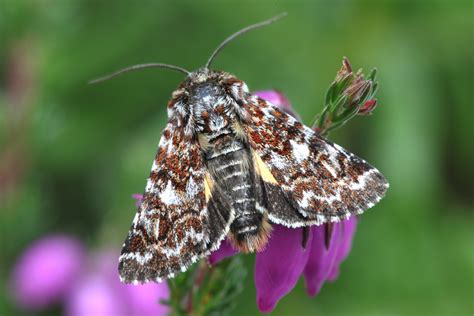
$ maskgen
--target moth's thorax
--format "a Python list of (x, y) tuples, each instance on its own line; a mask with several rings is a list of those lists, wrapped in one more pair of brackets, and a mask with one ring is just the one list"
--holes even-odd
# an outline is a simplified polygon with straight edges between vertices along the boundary
[(196, 86), (190, 91), (189, 103), (190, 111), (199, 132), (210, 133), (215, 133), (227, 128), (235, 119), (235, 114), (233, 110), (233, 100), (226, 92), (221, 85), (214, 82), (207, 82)]

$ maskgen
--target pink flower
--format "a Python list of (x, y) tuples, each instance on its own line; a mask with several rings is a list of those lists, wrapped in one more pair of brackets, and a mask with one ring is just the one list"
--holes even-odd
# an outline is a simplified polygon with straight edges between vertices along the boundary
[(53, 305), (60, 303), (64, 304), (64, 313), (68, 316), (99, 315), (104, 316), (137, 315), (151, 315), (158, 316), (167, 314), (169, 310), (168, 306), (160, 304), (160, 300), (167, 300), (170, 294), (166, 283), (141, 285), (134, 286), (120, 283), (116, 269), (118, 253), (106, 250), (87, 256), (85, 248), (79, 240), (71, 236), (57, 235), (46, 237), (35, 242), (21, 255), (12, 273), (11, 279), (12, 293), (18, 308), (32, 310), (41, 310)]
[(65, 307), (66, 315), (71, 316), (104, 315), (130, 316), (153, 315), (167, 315), (169, 308), (167, 306), (160, 304), (160, 300), (167, 300), (169, 297), (169, 290), (166, 283), (152, 283), (141, 285), (136, 285), (125, 284), (120, 282), (116, 271), (118, 253), (114, 251), (103, 251), (90, 258), (90, 268), (88, 272), (83, 274), (72, 290), (65, 303)]
[(12, 293), (17, 304), (27, 309), (41, 309), (49, 305), (59, 302), (70, 290), (73, 283), (77, 278), (80, 273), (82, 263), (85, 258), (85, 250), (81, 243), (76, 239), (63, 235), (52, 235), (34, 242), (29, 248), (28, 247), (20, 257), (12, 273), (11, 281)]

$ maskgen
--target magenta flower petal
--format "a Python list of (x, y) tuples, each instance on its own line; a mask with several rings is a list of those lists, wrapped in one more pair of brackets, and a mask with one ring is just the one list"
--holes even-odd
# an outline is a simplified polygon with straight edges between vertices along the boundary
[[(304, 249), (302, 246), (302, 240), (303, 236), (301, 228), (293, 229), (278, 225), (273, 225), (273, 231), (266, 249), (256, 255), (256, 260), (254, 277), (257, 294), (257, 303), (258, 307), (261, 312), (268, 312), (272, 311), (278, 301), (285, 295), (294, 288), (307, 262), (310, 252), (309, 248)], [(311, 245), (312, 237), (310, 234), (307, 246)]]
[(12, 292), (15, 300), (19, 306), (29, 309), (41, 309), (51, 304), (57, 303), (70, 289), (72, 284), (79, 274), (84, 261), (84, 249), (81, 243), (75, 238), (63, 235), (54, 235), (38, 240), (25, 250), (17, 262), (11, 277)]
[(317, 226), (313, 226), (311, 229), (313, 237), (310, 247), (311, 252), (306, 266), (304, 269), (304, 275), (307, 291), (310, 296), (314, 296), (319, 293), (322, 286), (332, 270), (336, 257), (339, 246), (339, 235), (341, 232), (340, 223), (334, 223), (334, 224), (329, 244), (329, 249), (326, 249), (325, 238), (326, 230), (325, 225)]
[(132, 194), (132, 198), (135, 199), (135, 204), (138, 208), (139, 207), (142, 201), (143, 195), (141, 194)]
[(261, 90), (263, 91), (258, 91), (254, 92), (254, 94), (270, 102), (275, 105), (279, 106), (282, 108), (286, 108), (291, 110), (291, 105), (288, 99), (280, 92), (276, 90)]
[(299, 118), (297, 114), (294, 111), (289, 101), (284, 95), (284, 94), (276, 90), (265, 90), (261, 91), (258, 91), (254, 92), (254, 94), (268, 101), (274, 105), (277, 106), (287, 113), (296, 118)]
[(128, 309), (127, 302), (114, 291), (113, 286), (107, 280), (107, 278), (99, 274), (93, 274), (85, 277), (78, 282), (65, 302), (65, 315), (70, 316), (87, 316), (92, 315), (115, 316), (128, 315)]
[(231, 245), (227, 240), (227, 239), (222, 242), (220, 246), (216, 251), (212, 252), (208, 258), (209, 263), (212, 265), (216, 264), (222, 260), (228, 257), (235, 255), (239, 251), (235, 249), (231, 246)]
[(139, 285), (122, 284), (125, 288), (127, 296), (127, 300), (130, 312), (128, 315), (139, 316), (144, 315), (163, 316), (167, 315), (169, 311), (169, 307), (160, 303), (161, 300), (169, 300), (170, 292), (166, 282), (161, 283), (151, 283)]
[(342, 232), (340, 236), (340, 242), (339, 240), (340, 245), (337, 251), (335, 261), (332, 269), (328, 276), (328, 280), (333, 281), (338, 278), (339, 272), (339, 267), (341, 263), (345, 260), (351, 250), (353, 237), (354, 237), (357, 225), (357, 216), (351, 216), (348, 220), (341, 222), (341, 228)]
[(156, 316), (167, 315), (169, 311), (169, 307), (160, 303), (161, 300), (168, 300), (170, 295), (169, 289), (166, 282), (160, 283), (149, 283), (141, 285), (135, 285), (125, 284), (120, 282), (117, 270), (117, 259), (119, 254), (112, 250), (101, 252), (95, 257), (93, 267), (95, 272), (103, 277), (111, 296), (124, 303), (126, 310), (122, 310), (128, 315), (152, 315)]
[(161, 300), (168, 300), (170, 294), (169, 289), (166, 283), (151, 283), (140, 285), (135, 285), (125, 284), (120, 282), (117, 270), (117, 259), (120, 253), (110, 250), (101, 252), (95, 257), (93, 267), (95, 272), (103, 277), (111, 296), (124, 303), (126, 310), (122, 310), (128, 315), (152, 315), (156, 316), (167, 315), (169, 311), (169, 307), (160, 303)]

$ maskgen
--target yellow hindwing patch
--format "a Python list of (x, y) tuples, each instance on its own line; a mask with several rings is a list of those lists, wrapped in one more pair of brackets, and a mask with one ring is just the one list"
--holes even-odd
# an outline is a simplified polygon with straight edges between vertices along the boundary
[(205, 178), (205, 195), (206, 201), (207, 203), (210, 199), (212, 195), (213, 181), (209, 173), (206, 173)]
[(253, 150), (252, 153), (255, 168), (256, 172), (260, 175), (262, 179), (266, 182), (274, 184), (278, 184), (277, 180), (273, 176), (268, 168), (259, 156)]

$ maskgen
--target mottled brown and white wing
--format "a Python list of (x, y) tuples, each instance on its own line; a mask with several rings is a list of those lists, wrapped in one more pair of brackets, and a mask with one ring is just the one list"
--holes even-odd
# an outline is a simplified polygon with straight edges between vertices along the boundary
[(127, 237), (123, 246), (119, 262), (119, 271), (122, 281), (129, 283), (145, 283), (149, 281), (160, 281), (167, 278), (172, 278), (176, 273), (184, 271), (193, 263), (202, 257), (208, 255), (210, 251), (215, 250), (226, 235), (233, 217), (232, 209), (223, 207), (215, 207), (215, 204), (224, 205), (229, 202), (216, 190), (212, 190), (213, 184), (204, 165), (198, 141), (185, 135), (185, 129), (170, 121), (163, 132), (159, 146), (145, 190), (141, 204), (138, 209)]
[(249, 96), (242, 106), (246, 118), (242, 125), (253, 153), (255, 165), (263, 181), (267, 196), (267, 211), (272, 222), (292, 227), (296, 227), (340, 221), (347, 218), (352, 214), (360, 214), (378, 202), (384, 196), (389, 184), (381, 173), (362, 159), (325, 139), (315, 132), (268, 102), (255, 96)]

